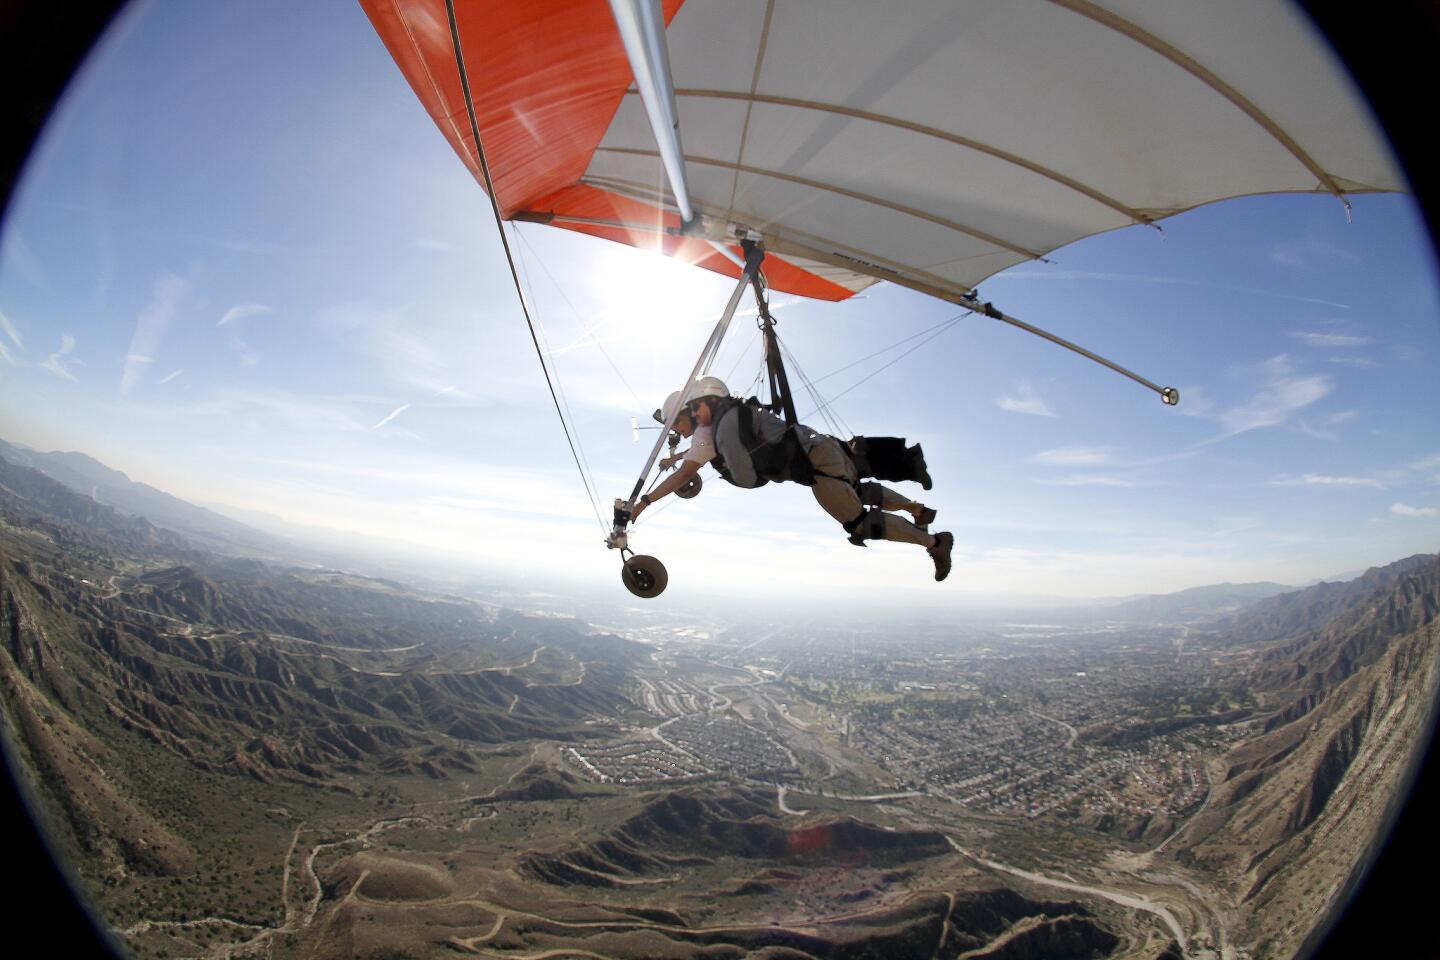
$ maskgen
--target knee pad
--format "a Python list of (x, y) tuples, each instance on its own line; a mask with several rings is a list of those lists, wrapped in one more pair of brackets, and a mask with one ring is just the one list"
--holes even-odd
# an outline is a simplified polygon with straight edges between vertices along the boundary
[(849, 535), (849, 542), (855, 545), (863, 547), (865, 540), (875, 540), (884, 539), (885, 529), (885, 513), (876, 507), (868, 510), (863, 511), (852, 520), (842, 525)]
[(867, 481), (857, 484), (856, 489), (862, 504), (871, 507), (880, 507), (883, 502), (884, 489), (881, 484)]

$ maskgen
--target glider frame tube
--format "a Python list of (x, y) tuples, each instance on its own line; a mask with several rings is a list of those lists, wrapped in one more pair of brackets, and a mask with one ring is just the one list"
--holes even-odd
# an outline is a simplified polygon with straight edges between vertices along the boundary
[(683, 223), (688, 224), (695, 218), (689, 196), (674, 88), (665, 38), (665, 24), (658, 0), (610, 0), (609, 4), (651, 126)]
[(1104, 357), (1048, 331), (1005, 314), (989, 303), (980, 303), (976, 296), (962, 298), (961, 303), (976, 310), (986, 317), (998, 320), (1040, 337), (1100, 364), (1157, 393), (1168, 407), (1178, 405), (1179, 393), (1175, 387), (1162, 387), (1148, 379), (1135, 373)]
[[(717, 353), (744, 293), (758, 272), (764, 257), (763, 249), (756, 245), (748, 246), (744, 268), (720, 318), (703, 348), (682, 388), (682, 398), (687, 398), (697, 377), (709, 369)], [(634, 506), (663, 446), (670, 435), (683, 404), (677, 404), (666, 420), (633, 489), (627, 501), (617, 500), (615, 504), (615, 526), (606, 544), (612, 548), (626, 549), (624, 530)]]

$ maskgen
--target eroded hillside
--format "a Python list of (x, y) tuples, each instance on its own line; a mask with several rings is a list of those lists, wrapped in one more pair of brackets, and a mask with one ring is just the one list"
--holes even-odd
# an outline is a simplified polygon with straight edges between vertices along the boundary
[(882, 637), (872, 649), (839, 653), (813, 638), (651, 630), (642, 643), (556, 616), (535, 616), (352, 573), (211, 556), (176, 534), (98, 503), (12, 464), (0, 481), (0, 674), (7, 741), (53, 837), (111, 930), (138, 956), (399, 957), (1011, 958), (1254, 960), (1292, 956), (1370, 854), (1433, 716), (1440, 560), (1416, 557), (1352, 581), (1266, 598), (1217, 626), (1118, 640), (1095, 628), (1037, 646), (959, 654), (955, 638)]

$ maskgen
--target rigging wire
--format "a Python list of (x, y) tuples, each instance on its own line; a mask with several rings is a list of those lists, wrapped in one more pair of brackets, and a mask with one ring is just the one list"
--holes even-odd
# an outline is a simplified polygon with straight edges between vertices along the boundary
[[(766, 370), (765, 364), (762, 360), (754, 377), (745, 391), (735, 394), (737, 396), (758, 396), (765, 376)], [(775, 399), (772, 396), (771, 401)]]
[(818, 407), (810, 413), (820, 412), (833, 436), (845, 434), (854, 435), (830, 402), (826, 400), (806, 374), (791, 350), (777, 335), (776, 340), (784, 356), (789, 362), (791, 369), (799, 375), (802, 384)]
[(914, 339), (951, 324), (964, 317), (972, 315), (973, 311), (958, 316), (947, 318), (925, 329), (909, 335), (884, 347), (817, 378), (814, 382), (818, 384), (844, 371), (896, 348)]
[(832, 402), (847, 394), (885, 370), (955, 326), (962, 320), (972, 315), (973, 311), (954, 317), (940, 325), (932, 334), (853, 384), (831, 397)]
[[(792, 370), (799, 376), (801, 383), (816, 404), (802, 419), (820, 412), (833, 436), (853, 435), (853, 432), (833, 405), (834, 400), (850, 392), (955, 326), (961, 321), (973, 315), (974, 311), (967, 311), (915, 333), (814, 380), (807, 376), (787, 344), (777, 336), (776, 340)], [(818, 382), (921, 337), (925, 338), (828, 400), (820, 392), (816, 386)], [(681, 498), (671, 497), (648, 512), (646, 516), (655, 516), (674, 505)], [(756, 393), (763, 380), (765, 369), (763, 360), (748, 393)], [(663, 475), (658, 475), (650, 486), (651, 491), (657, 486)], [(729, 375), (738, 368), (741, 361), (737, 360)]]
[[(522, 252), (518, 259), (525, 286), (529, 291), (529, 298), (535, 309), (534, 314), (546, 352), (553, 356), (548, 340), (548, 333), (545, 327), (534, 285), (529, 275), (528, 262)], [(574, 435), (584, 473), (590, 489), (598, 492), (598, 488), (577, 426)], [(576, 419), (568, 403), (568, 396), (558, 369), (558, 362), (555, 362), (554, 378), (565, 413), (571, 423), (576, 423)], [(516, 236), (520, 235), (517, 226), (511, 223), (511, 232)]]
[[(647, 509), (644, 516), (646, 518), (651, 519), (678, 503), (683, 502), (683, 498), (676, 495), (667, 497), (655, 506)], [(653, 491), (655, 487), (664, 476), (663, 472), (657, 476), (655, 481), (647, 492)], [(633, 521), (637, 525), (642, 521)]]
[(724, 379), (724, 381), (728, 386), (734, 374), (746, 357), (754, 343), (760, 338), (760, 329), (758, 325), (754, 336), (740, 353)]
[(476, 154), (506, 258), (529, 332), (559, 419), (594, 513), (602, 531), (607, 529), (601, 516), (595, 492), (591, 488), (559, 400), (527, 306), (509, 242), (503, 227), (504, 221), (481, 140), (466, 68), (464, 63), (453, 0), (445, 0), (445, 4), (455, 58), (471, 132), (474, 139)]
[[(563, 286), (556, 280), (543, 259), (534, 250), (524, 232), (519, 230), (518, 225), (512, 224), (512, 229), (526, 249), (530, 251), (531, 257), (538, 264), (587, 335), (594, 338), (599, 325), (593, 327), (587, 324), (566, 293)], [(592, 344), (601, 354), (635, 401), (638, 409), (644, 409), (645, 405), (599, 339), (593, 339)]]

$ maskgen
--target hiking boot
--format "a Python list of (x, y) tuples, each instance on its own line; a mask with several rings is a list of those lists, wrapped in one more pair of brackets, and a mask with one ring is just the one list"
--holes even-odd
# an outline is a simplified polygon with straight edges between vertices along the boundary
[(916, 505), (920, 507), (914, 514), (914, 525), (923, 531), (928, 532), (928, 525), (936, 520), (937, 512), (935, 509)]
[(954, 542), (952, 533), (942, 532), (935, 535), (935, 544), (927, 550), (935, 565), (935, 578), (937, 582), (945, 580), (951, 570), (951, 554)]
[(932, 489), (933, 484), (929, 474), (922, 449), (919, 443), (908, 448), (912, 459), (913, 479), (919, 482), (926, 491)]

